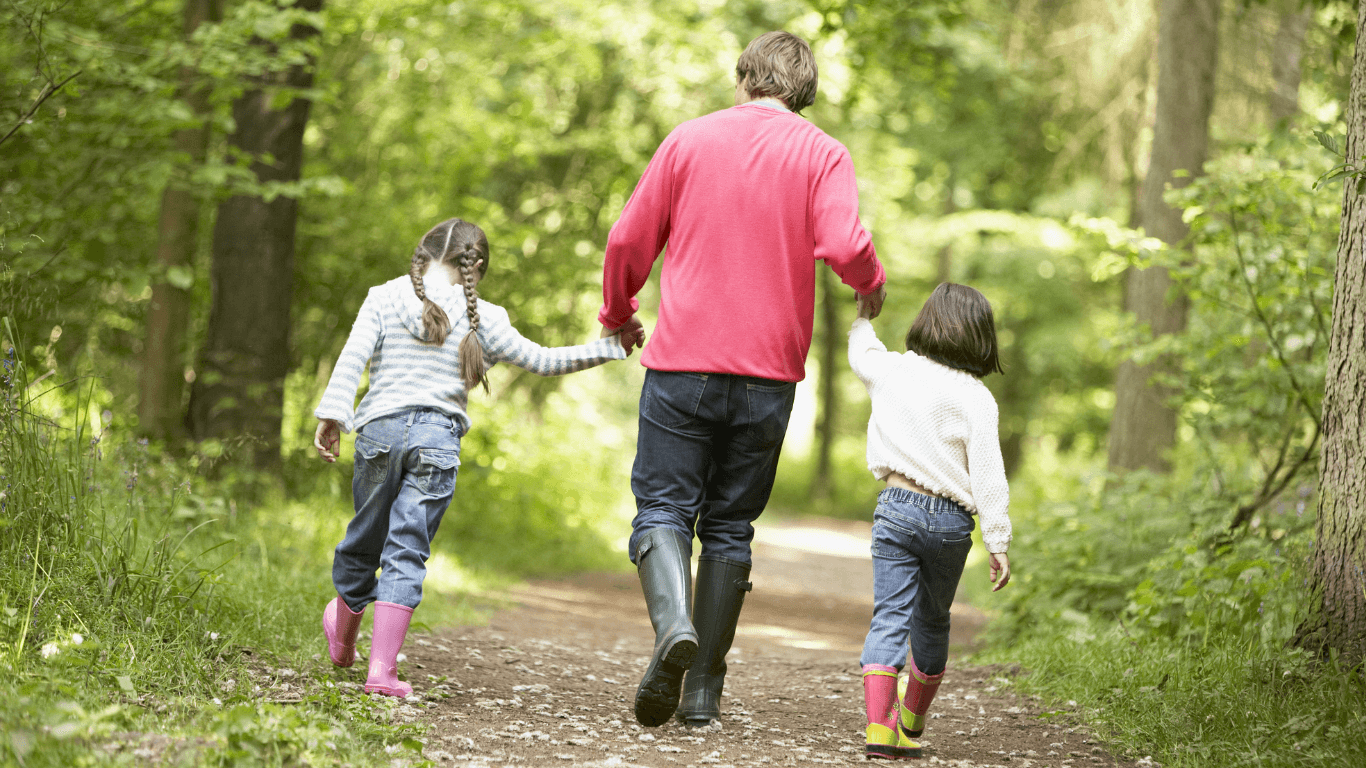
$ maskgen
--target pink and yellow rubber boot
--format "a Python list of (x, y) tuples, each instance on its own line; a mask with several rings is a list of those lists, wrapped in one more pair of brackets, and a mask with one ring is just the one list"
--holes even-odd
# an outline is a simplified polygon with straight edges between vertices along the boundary
[(374, 605), (374, 621), (367, 681), (363, 690), (367, 693), (374, 693), (403, 698), (413, 693), (412, 686), (397, 679), (397, 657), (405, 639), (413, 609), (389, 602), (377, 601)]
[(926, 675), (917, 668), (912, 659), (909, 665), (909, 674), (904, 682), (905, 686), (904, 691), (899, 692), (900, 705), (899, 714), (899, 729), (907, 738), (919, 738), (925, 729), (926, 715), (944, 676), (943, 672), (936, 675)]
[(356, 657), (356, 640), (365, 610), (353, 613), (339, 595), (326, 606), (323, 616), (323, 627), (328, 646), (329, 656), (332, 664), (338, 667), (352, 667)]
[(900, 736), (897, 726), (898, 709), (897, 686), (897, 673), (895, 668), (885, 665), (869, 664), (862, 667), (865, 703), (868, 722), (866, 729), (865, 758), (904, 759), (921, 757), (920, 746)]

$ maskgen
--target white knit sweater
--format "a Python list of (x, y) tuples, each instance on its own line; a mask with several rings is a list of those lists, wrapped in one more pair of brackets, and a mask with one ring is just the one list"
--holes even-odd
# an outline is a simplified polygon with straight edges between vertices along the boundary
[(850, 332), (849, 364), (868, 389), (873, 404), (867, 439), (867, 466), (880, 481), (895, 471), (939, 496), (952, 500), (980, 517), (983, 539), (989, 553), (1006, 553), (1013, 534), (1008, 512), (1009, 493), (999, 444), (997, 403), (980, 379), (912, 352), (890, 353), (878, 339), (871, 323), (862, 318), (855, 320)]

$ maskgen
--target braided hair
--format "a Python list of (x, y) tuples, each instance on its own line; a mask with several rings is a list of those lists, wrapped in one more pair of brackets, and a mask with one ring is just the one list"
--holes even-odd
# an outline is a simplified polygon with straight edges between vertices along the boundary
[(486, 365), (477, 333), (479, 327), (478, 298), (476, 290), (476, 265), (479, 278), (486, 274), (490, 250), (485, 233), (476, 225), (458, 218), (453, 218), (439, 224), (427, 233), (415, 250), (409, 274), (416, 294), (424, 303), (422, 319), (427, 343), (444, 344), (452, 328), (451, 321), (445, 311), (426, 296), (423, 276), (431, 263), (453, 263), (458, 267), (466, 298), (466, 312), (470, 329), (461, 342), (458, 352), (462, 378), (468, 392), (481, 384), (488, 390)]

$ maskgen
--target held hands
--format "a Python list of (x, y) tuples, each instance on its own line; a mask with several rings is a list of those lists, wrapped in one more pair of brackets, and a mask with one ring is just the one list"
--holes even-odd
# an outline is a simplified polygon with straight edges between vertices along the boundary
[(871, 320), (875, 318), (879, 315), (885, 299), (885, 284), (878, 287), (874, 292), (867, 295), (857, 295), (858, 317)]
[(998, 591), (1006, 586), (1010, 579), (1010, 567), (1008, 557), (1006, 553), (989, 553), (990, 580), (995, 584), (992, 589), (992, 593)]
[(340, 423), (330, 419), (320, 419), (315, 434), (314, 445), (322, 458), (329, 463), (334, 463), (339, 456), (340, 432)]
[(643, 348), (646, 336), (643, 324), (634, 313), (623, 325), (611, 329), (604, 327), (600, 336), (604, 338), (620, 333), (619, 340), (628, 355), (636, 348)]

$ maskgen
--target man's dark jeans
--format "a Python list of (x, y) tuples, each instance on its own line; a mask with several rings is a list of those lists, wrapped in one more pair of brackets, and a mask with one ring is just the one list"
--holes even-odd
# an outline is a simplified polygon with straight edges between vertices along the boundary
[(637, 454), (632, 473), (632, 489), (638, 504), (629, 548), (633, 563), (639, 538), (650, 528), (675, 529), (690, 542), (695, 529), (704, 556), (749, 565), (753, 523), (763, 510), (769, 498), (795, 395), (795, 383), (727, 374), (647, 371), (641, 397)]

